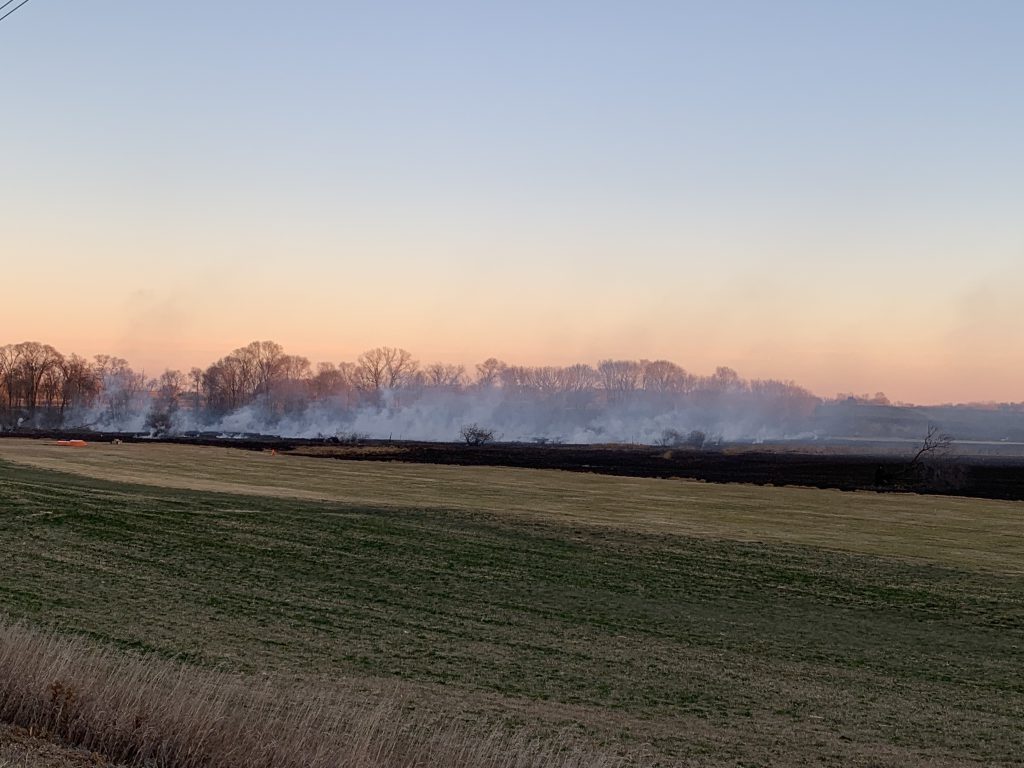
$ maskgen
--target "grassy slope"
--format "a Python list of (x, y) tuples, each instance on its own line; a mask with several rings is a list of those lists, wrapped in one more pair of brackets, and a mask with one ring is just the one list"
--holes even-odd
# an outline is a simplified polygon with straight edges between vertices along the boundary
[(1024, 503), (901, 494), (851, 493), (800, 488), (770, 488), (504, 468), (435, 466), (343, 461), (255, 453), (224, 448), (186, 448), (168, 445), (94, 445), (82, 450), (56, 447), (47, 441), (0, 439), (0, 458), (99, 478), (180, 488), (314, 500), (334, 500), (377, 507), (453, 509), (490, 512), (568, 524), (602, 525), (642, 532), (812, 545), (868, 554), (910, 558), (940, 564), (1024, 575)]
[[(1019, 726), (1024, 719), (1024, 580), (1010, 568), (1003, 574), (794, 545), (750, 543), (594, 526), (557, 516), (552, 520), (400, 503), (392, 509), (347, 503), (133, 486), (0, 463), (0, 610), (38, 623), (57, 624), (118, 644), (240, 670), (273, 669), (290, 674), (395, 678), (463, 693), (472, 706), (515, 709), (530, 718), (550, 712), (588, 722), (598, 734), (650, 742), (666, 756), (703, 755), (709, 763), (822, 761), (838, 764), (1011, 764), (1024, 750)], [(971, 551), (977, 542), (963, 541), (954, 551)]]

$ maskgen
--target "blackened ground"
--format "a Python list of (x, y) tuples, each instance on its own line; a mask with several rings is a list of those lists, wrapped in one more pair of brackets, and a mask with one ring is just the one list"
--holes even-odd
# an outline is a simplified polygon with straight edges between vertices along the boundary
[(905, 457), (833, 451), (808, 444), (806, 451), (739, 446), (702, 450), (626, 445), (591, 446), (506, 443), (473, 446), (457, 443), (434, 443), (366, 440), (354, 445), (319, 439), (290, 439), (253, 435), (237, 438), (210, 436), (151, 438), (116, 433), (31, 431), (4, 434), (9, 437), (56, 439), (83, 439), (87, 441), (162, 442), (230, 447), (247, 450), (272, 450), (329, 459), (389, 461), (474, 466), (502, 466), (559, 470), (635, 477), (686, 478), (718, 483), (747, 483), (763, 485), (791, 485), (848, 490), (934, 493), (996, 499), (1024, 500), (1024, 458), (1004, 456), (969, 456), (911, 465)]

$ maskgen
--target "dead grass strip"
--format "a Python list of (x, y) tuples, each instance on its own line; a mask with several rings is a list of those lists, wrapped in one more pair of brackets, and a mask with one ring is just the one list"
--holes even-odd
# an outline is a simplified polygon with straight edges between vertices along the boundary
[(148, 657), (123, 655), (89, 645), (85, 640), (36, 631), (23, 625), (0, 622), (0, 721), (55, 737), (124, 765), (170, 768), (479, 768), (609, 768), (639, 763), (613, 755), (594, 753), (569, 740), (541, 739), (485, 723), (472, 730), (443, 715), (410, 715), (397, 689), (371, 704), (347, 700), (335, 690), (273, 678), (255, 679), (198, 669)]

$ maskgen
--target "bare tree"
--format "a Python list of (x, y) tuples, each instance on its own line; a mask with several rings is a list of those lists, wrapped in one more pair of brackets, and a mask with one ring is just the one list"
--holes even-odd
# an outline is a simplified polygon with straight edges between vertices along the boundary
[(560, 369), (561, 389), (565, 392), (581, 393), (592, 389), (597, 385), (598, 375), (594, 368), (585, 364), (573, 364)]
[(609, 399), (619, 399), (639, 388), (641, 384), (643, 369), (639, 362), (628, 360), (609, 360), (599, 361), (597, 369), (603, 387)]
[(281, 378), (288, 363), (287, 357), (282, 346), (274, 341), (255, 341), (234, 353), (245, 358), (251, 372), (251, 387), (253, 396), (270, 395), (272, 389)]
[(199, 415), (202, 401), (203, 381), (203, 370), (197, 367), (192, 367), (188, 374), (188, 378), (192, 402), (192, 410), (195, 417)]
[(902, 476), (902, 481), (908, 485), (909, 489), (926, 492), (946, 492), (961, 488), (965, 485), (968, 479), (968, 472), (963, 464), (954, 460), (952, 456), (953, 441), (951, 436), (943, 432), (935, 425), (929, 424), (924, 439), (911, 458)]
[(308, 402), (311, 388), (312, 372), (310, 362), (306, 357), (295, 355), (284, 355), (281, 360), (277, 379), (272, 395), (267, 397), (267, 405), (274, 413), (292, 413), (302, 411)]
[(465, 425), (460, 429), (460, 435), (467, 445), (474, 446), (481, 446), (494, 440), (494, 432), (474, 423)]
[(505, 365), (500, 370), (498, 374), (500, 385), (502, 389), (510, 391), (519, 391), (528, 389), (531, 385), (531, 378), (528, 370), (526, 366)]
[(35, 342), (24, 342), (13, 346), (14, 360), (14, 375), (21, 405), (27, 410), (29, 420), (34, 417), (40, 398), (42, 384), (47, 375), (58, 368), (63, 359), (62, 355), (52, 346)]
[(187, 385), (187, 377), (178, 370), (166, 370), (159, 378), (151, 382), (151, 399), (150, 410), (146, 420), (146, 426), (158, 434), (165, 434), (172, 429), (179, 404), (179, 400)]
[(0, 414), (3, 418), (3, 422), (11, 422), (14, 404), (15, 391), (14, 361), (14, 351), (12, 345), (0, 346)]
[(352, 385), (350, 377), (346, 369), (329, 362), (322, 362), (317, 364), (316, 372), (310, 380), (310, 387), (311, 395), (314, 400), (323, 400), (345, 394), (350, 390)]
[(645, 391), (660, 393), (680, 393), (688, 391), (692, 386), (693, 377), (677, 364), (666, 360), (657, 360), (653, 361), (641, 361), (642, 369), (642, 387)]
[(146, 388), (146, 379), (144, 373), (134, 371), (125, 359), (103, 355), (98, 355), (94, 358), (96, 371), (102, 382), (102, 393), (100, 400), (105, 409), (104, 418), (115, 427), (138, 407), (138, 400)]
[(500, 383), (502, 371), (508, 367), (504, 362), (492, 357), (479, 364), (476, 365), (477, 376), (476, 383), (478, 386), (486, 388), (496, 386)]
[(212, 413), (225, 413), (239, 407), (243, 404), (244, 390), (241, 373), (235, 361), (229, 356), (210, 365), (202, 374), (202, 388), (207, 409)]
[(746, 381), (740, 377), (738, 373), (732, 368), (724, 366), (718, 366), (713, 375), (705, 380), (705, 384), (706, 388), (714, 392), (722, 393), (743, 391), (747, 386)]
[(542, 366), (534, 368), (522, 368), (522, 374), (523, 382), (527, 388), (534, 390), (543, 394), (548, 394), (559, 391), (561, 387), (561, 370), (552, 366)]
[(409, 352), (401, 348), (379, 347), (367, 351), (360, 355), (356, 372), (358, 385), (369, 392), (384, 389), (396, 389), (410, 382), (418, 368), (418, 364)]
[(70, 357), (66, 358), (62, 367), (64, 376), (61, 415), (63, 419), (64, 409), (84, 409), (92, 406), (100, 395), (102, 388), (102, 383), (92, 365), (87, 360), (73, 353)]
[(439, 363), (435, 363), (426, 367), (423, 372), (425, 381), (428, 386), (444, 388), (457, 388), (463, 383), (465, 376), (465, 366)]
[(911, 459), (909, 465), (913, 468), (932, 460), (947, 457), (952, 447), (953, 440), (951, 436), (941, 431), (937, 425), (929, 424), (924, 439)]

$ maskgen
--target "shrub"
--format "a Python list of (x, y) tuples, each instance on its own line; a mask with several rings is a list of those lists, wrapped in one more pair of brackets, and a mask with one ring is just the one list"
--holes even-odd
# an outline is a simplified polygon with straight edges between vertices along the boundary
[(706, 441), (706, 434), (699, 430), (693, 430), (685, 435), (678, 431), (673, 429), (667, 429), (662, 432), (657, 444), (664, 447), (682, 447), (693, 448), (698, 450), (702, 448)]
[(462, 427), (460, 431), (460, 435), (467, 445), (474, 446), (479, 446), (493, 441), (495, 433), (474, 423)]

